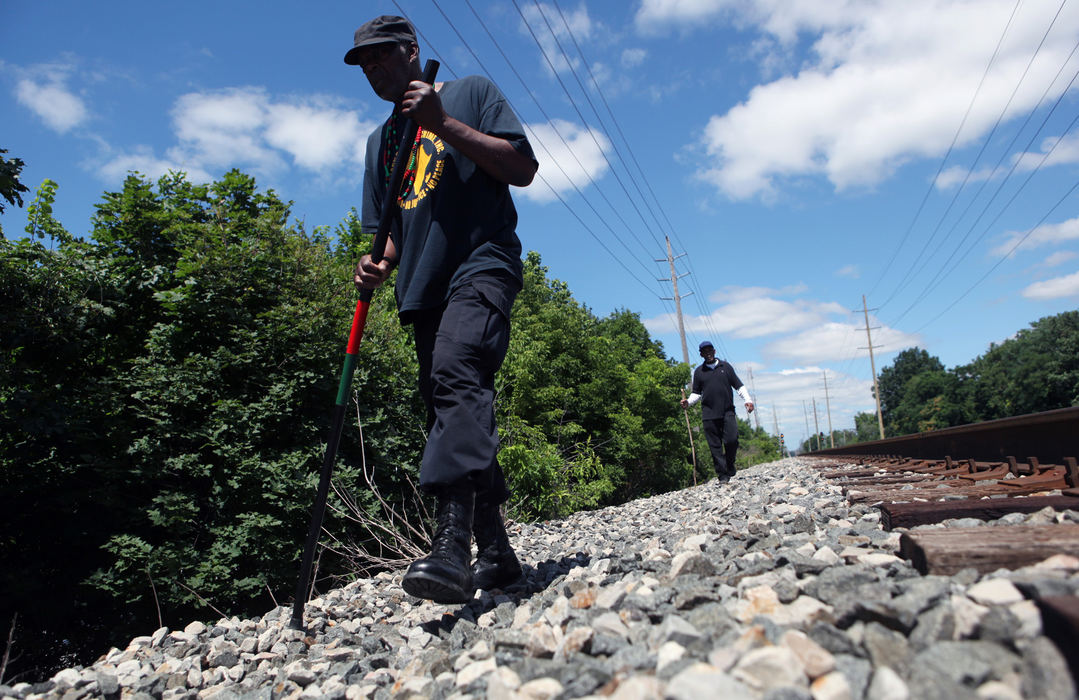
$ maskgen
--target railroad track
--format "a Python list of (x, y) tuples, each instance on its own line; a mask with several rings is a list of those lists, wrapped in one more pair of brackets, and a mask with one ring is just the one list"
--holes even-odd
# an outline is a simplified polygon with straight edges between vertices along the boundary
[[(810, 453), (823, 477), (842, 487), (849, 501), (872, 504), (880, 508), (882, 525), (886, 530), (901, 529), (900, 552), (922, 574), (950, 575), (969, 567), (985, 573), (1001, 568), (1016, 569), (1059, 556), (1079, 558), (1079, 522), (1060, 522), (1055, 513), (1079, 510), (1079, 407), (1064, 409), (837, 448)], [(1074, 677), (1079, 681), (1079, 596), (1053, 595), (1037, 599), (1045, 630), (1066, 657)], [(1039, 513), (1034, 522), (984, 527), (915, 528), (952, 519), (996, 520), (1014, 513)]]

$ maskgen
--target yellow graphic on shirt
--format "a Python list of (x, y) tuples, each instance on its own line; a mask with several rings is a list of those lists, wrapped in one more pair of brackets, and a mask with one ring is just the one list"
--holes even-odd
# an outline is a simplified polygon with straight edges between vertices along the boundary
[(438, 136), (426, 130), (421, 130), (416, 155), (416, 174), (411, 188), (405, 193), (400, 205), (403, 209), (413, 209), (436, 188), (444, 168), (446, 153), (445, 145)]

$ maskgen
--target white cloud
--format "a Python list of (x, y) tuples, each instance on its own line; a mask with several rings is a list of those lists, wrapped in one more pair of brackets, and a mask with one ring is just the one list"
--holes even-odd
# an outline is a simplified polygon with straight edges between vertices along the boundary
[[(752, 391), (757, 404), (761, 426), (772, 433), (778, 425), (779, 432), (785, 433), (785, 440), (789, 447), (797, 444), (805, 436), (807, 423), (812, 433), (816, 424), (827, 437), (830, 419), (833, 430), (853, 429), (855, 413), (874, 410), (871, 379), (863, 379), (816, 365), (807, 365), (778, 371), (753, 369), (754, 386)], [(869, 367), (866, 361), (865, 374), (869, 375)], [(814, 422), (814, 402), (817, 414)], [(826, 371), (827, 393), (824, 386)], [(741, 373), (739, 378), (748, 381)]]
[(262, 133), (267, 121), (268, 97), (261, 88), (234, 88), (212, 93), (190, 93), (179, 97), (172, 111), (173, 122), (180, 144), (170, 152), (176, 155), (187, 154), (190, 159), (211, 167), (251, 166), (263, 172), (276, 170), (283, 165), (279, 154), (269, 147), (263, 138)]
[(317, 171), (332, 167), (354, 157), (358, 147), (365, 151), (366, 138), (375, 125), (368, 123), (361, 123), (355, 112), (314, 105), (274, 105), (269, 108), (266, 132), (267, 143), (288, 152), (296, 164), (307, 169)]
[[(644, 0), (637, 17), (638, 26), (707, 31), (725, 15), (733, 15), (735, 22), (775, 38), (777, 52), (800, 36), (814, 42), (798, 72), (752, 88), (745, 100), (725, 113), (713, 116), (704, 128), (705, 150), (714, 163), (699, 176), (729, 197), (739, 199), (773, 195), (785, 179), (825, 176), (837, 190), (875, 185), (911, 158), (940, 157), (949, 147), (1015, 4), (1012, 0), (936, 0), (876, 1), (759, 0), (737, 3), (732, 0)], [(1054, 0), (1035, 0), (1020, 7), (967, 119), (957, 145), (971, 144), (991, 128), (1015, 86), (1058, 3)], [(1023, 82), (1032, 87), (1018, 91), (1004, 119), (1034, 109), (1042, 91), (1070, 51), (1079, 32), (1079, 13), (1062, 13)], [(1054, 160), (1079, 159), (1078, 141), (1062, 145)], [(1065, 86), (1060, 83), (1048, 97), (1055, 98)]]
[(633, 48), (631, 49), (627, 49), (622, 52), (621, 61), (622, 66), (628, 68), (637, 66), (643, 63), (648, 54), (646, 50), (638, 48)]
[(1022, 294), (1025, 298), (1037, 300), (1045, 300), (1079, 296), (1079, 271), (1072, 274), (1034, 283), (1023, 289)]
[(838, 269), (835, 273), (836, 276), (841, 277), (856, 279), (860, 278), (860, 271), (858, 266), (853, 264), (849, 264)]
[(47, 77), (40, 81), (29, 78), (18, 80), (16, 87), (16, 97), (19, 103), (33, 111), (50, 128), (60, 133), (65, 133), (86, 121), (88, 117), (88, 111), (82, 99), (69, 90), (64, 84), (66, 77), (66, 71), (62, 69), (51, 69)]
[(562, 196), (574, 190), (574, 185), (583, 190), (606, 173), (608, 165), (603, 153), (610, 150), (610, 143), (599, 130), (585, 128), (562, 120), (555, 120), (545, 124), (526, 124), (525, 129), (539, 161), (538, 179), (529, 187), (515, 190), (515, 194), (540, 203), (556, 200), (555, 192)]
[(971, 171), (967, 168), (962, 166), (954, 166), (943, 169), (933, 184), (940, 190), (950, 189), (966, 183), (973, 183), (988, 180), (993, 175), (995, 171), (989, 168), (980, 169), (976, 171)]
[[(802, 363), (812, 363), (832, 361), (846, 361), (861, 357), (868, 357), (868, 350), (863, 349), (867, 342), (864, 327), (854, 324), (835, 322), (827, 322), (772, 342), (765, 346), (762, 351), (764, 355)], [(879, 347), (894, 351), (919, 345), (920, 337), (884, 326), (875, 328), (872, 336), (875, 349)]]
[(643, 0), (635, 16), (636, 28), (643, 34), (656, 34), (680, 26), (687, 26), (715, 18), (734, 3), (729, 0)]
[(1076, 253), (1069, 251), (1058, 251), (1049, 255), (1042, 263), (1042, 267), (1048, 268), (1058, 266), (1077, 257)]
[[(867, 341), (861, 317), (851, 323), (851, 312), (841, 304), (804, 298), (784, 299), (778, 297), (796, 297), (807, 292), (805, 285), (799, 284), (780, 289), (757, 287), (727, 287), (710, 296), (711, 302), (720, 304), (707, 317), (685, 316), (684, 321), (687, 333), (712, 334), (738, 339), (780, 336), (763, 347), (759, 355), (802, 364), (813, 364), (825, 362), (847, 362), (855, 358), (868, 358)], [(886, 326), (871, 315), (870, 322), (874, 329), (873, 345), (887, 353), (918, 345), (921, 338)], [(676, 321), (670, 313), (642, 321), (653, 336), (676, 332)]]
[[(847, 315), (848, 311), (838, 304), (804, 299), (789, 301), (775, 298), (803, 293), (807, 290), (802, 284), (778, 290), (758, 287), (727, 287), (711, 295), (709, 301), (720, 304), (707, 316), (692, 315), (684, 316), (685, 330), (690, 333), (709, 334), (714, 331), (722, 335), (737, 338), (753, 338), (793, 332), (822, 323), (830, 315)], [(655, 335), (674, 331), (676, 323), (670, 314), (644, 320), (645, 326)]]
[(1072, 134), (1063, 136), (1055, 136), (1042, 140), (1040, 151), (1022, 153), (1017, 156), (1016, 170), (1020, 172), (1027, 172), (1036, 168), (1072, 164), (1079, 162), (1079, 136)]
[(328, 176), (341, 169), (362, 164), (368, 135), (378, 124), (361, 120), (355, 112), (344, 108), (332, 99), (317, 95), (275, 100), (263, 88), (239, 87), (211, 92), (188, 93), (177, 99), (172, 110), (172, 120), (177, 141), (161, 159), (144, 146), (111, 159), (100, 168), (101, 175), (113, 181), (117, 174), (134, 169), (148, 175), (158, 175), (169, 169), (184, 170), (193, 179), (212, 179), (209, 173), (232, 167), (253, 169), (258, 175), (270, 175), (286, 170), (289, 162), (320, 177)]
[(583, 3), (576, 11), (564, 12), (549, 4), (539, 3), (538, 7), (533, 4), (526, 5), (523, 11), (528, 25), (521, 24), (520, 31), (531, 39), (534, 35), (546, 57), (542, 62), (544, 70), (560, 72), (578, 68), (581, 64), (579, 58), (575, 53), (574, 38), (580, 46), (591, 36), (593, 24)]
[(123, 153), (112, 158), (104, 165), (99, 168), (99, 174), (110, 182), (118, 182), (124, 179), (130, 171), (137, 172), (152, 179), (157, 179), (171, 171), (185, 171), (188, 180), (195, 183), (205, 183), (213, 180), (213, 176), (198, 166), (193, 167), (180, 162), (156, 157), (150, 148), (142, 146), (134, 148), (131, 152)]
[(1009, 254), (1017, 245), (1027, 249), (1079, 239), (1079, 217), (1052, 224), (1046, 224), (1038, 227), (1028, 232), (1016, 231), (1011, 231), (1006, 234), (1006, 239), (990, 251), (992, 255), (1001, 256)]

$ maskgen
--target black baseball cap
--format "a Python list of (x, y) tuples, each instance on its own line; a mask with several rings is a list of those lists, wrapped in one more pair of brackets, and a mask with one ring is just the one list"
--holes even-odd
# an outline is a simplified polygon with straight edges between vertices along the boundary
[(713, 344), (708, 340), (704, 340), (706, 341), (702, 341), (699, 345), (699, 351), (703, 351), (706, 347), (713, 347)]
[(354, 34), (354, 47), (347, 52), (344, 57), (344, 63), (351, 65), (359, 65), (359, 51), (362, 47), (385, 43), (401, 43), (406, 42), (417, 43), (415, 30), (412, 24), (406, 19), (402, 17), (389, 15), (383, 15), (371, 20), (359, 27)]

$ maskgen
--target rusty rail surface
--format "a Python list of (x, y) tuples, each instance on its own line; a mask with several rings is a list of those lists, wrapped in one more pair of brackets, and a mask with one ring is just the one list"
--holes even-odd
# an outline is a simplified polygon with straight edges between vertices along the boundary
[(1065, 456), (1079, 456), (1079, 406), (920, 433), (820, 450), (808, 454), (812, 456), (865, 455), (890, 455), (924, 459), (942, 459), (948, 455), (982, 461), (1000, 461), (1012, 456), (1022, 459), (1033, 457), (1043, 462), (1060, 464)]

